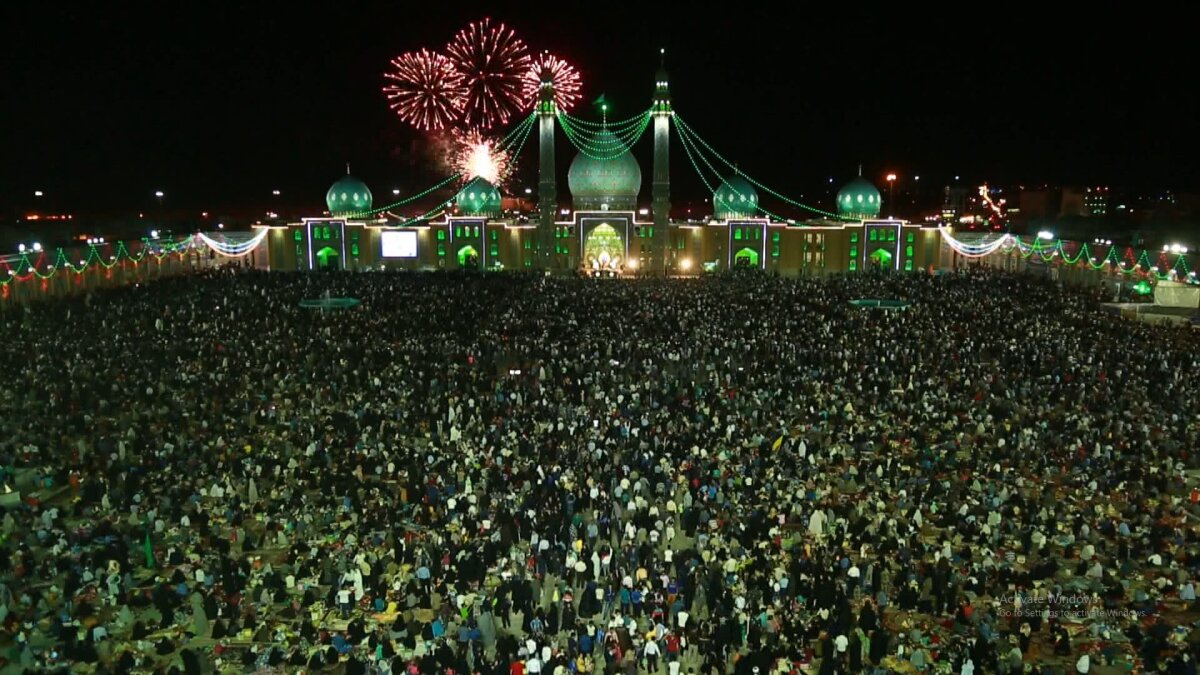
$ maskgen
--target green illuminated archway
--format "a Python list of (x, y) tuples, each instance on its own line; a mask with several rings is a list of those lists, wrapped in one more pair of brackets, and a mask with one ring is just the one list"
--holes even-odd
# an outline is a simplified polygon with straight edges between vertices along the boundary
[(327, 246), (317, 251), (315, 255), (319, 268), (326, 269), (339, 266), (340, 260), (340, 253), (332, 247)]
[(759, 263), (759, 253), (751, 248), (743, 248), (734, 255), (734, 263), (735, 267), (757, 267)]
[(457, 253), (458, 262), (460, 267), (475, 266), (479, 256), (479, 254), (473, 246), (468, 245), (461, 248)]
[(870, 256), (871, 260), (880, 268), (891, 268), (892, 266), (893, 254), (882, 248), (873, 252)]
[(617, 266), (624, 257), (624, 244), (620, 235), (617, 230), (607, 223), (602, 223), (594, 228), (587, 236), (584, 243), (583, 260), (587, 268), (607, 268)]

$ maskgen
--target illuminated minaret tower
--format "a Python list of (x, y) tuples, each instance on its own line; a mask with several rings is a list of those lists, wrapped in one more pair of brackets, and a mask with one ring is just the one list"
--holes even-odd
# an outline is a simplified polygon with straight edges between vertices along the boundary
[(665, 49), (660, 49), (661, 61), (656, 77), (656, 86), (652, 109), (654, 120), (653, 178), (652, 183), (652, 212), (654, 232), (653, 237), (655, 271), (662, 273), (666, 271), (668, 266), (668, 233), (670, 214), (669, 149), (670, 120), (672, 112), (667, 73), (665, 66)]
[(538, 202), (539, 217), (538, 228), (538, 266), (544, 269), (551, 269), (554, 260), (553, 251), (554, 243), (555, 215), (558, 208), (555, 169), (555, 136), (556, 108), (552, 75), (548, 70), (542, 73), (537, 111), (539, 122), (539, 167)]

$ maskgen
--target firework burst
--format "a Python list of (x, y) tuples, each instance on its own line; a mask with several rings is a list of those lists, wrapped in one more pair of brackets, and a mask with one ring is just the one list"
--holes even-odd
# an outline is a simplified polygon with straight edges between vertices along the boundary
[(462, 174), (463, 178), (468, 181), (476, 177), (480, 177), (499, 187), (508, 177), (511, 169), (509, 153), (498, 146), (495, 140), (487, 138), (479, 130), (470, 130), (453, 134), (453, 153), (450, 160), (454, 170)]
[(486, 129), (503, 124), (522, 110), (522, 80), (531, 63), (527, 46), (515, 31), (501, 23), (493, 23), (489, 17), (469, 25), (458, 33), (446, 47), (446, 52), (457, 71), (462, 74), (466, 91), (462, 108), (462, 121), (469, 127)]
[(383, 88), (391, 108), (404, 121), (419, 129), (427, 131), (440, 131), (453, 126), (458, 120), (466, 93), (463, 76), (455, 67), (451, 60), (444, 56), (426, 49), (416, 52), (409, 52), (392, 60), (393, 70), (383, 75), (391, 82)]
[(544, 51), (542, 54), (532, 60), (524, 75), (522, 92), (527, 108), (532, 108), (536, 106), (542, 79), (547, 75), (553, 84), (555, 93), (555, 102), (559, 111), (567, 112), (580, 100), (581, 78), (577, 70), (566, 61)]

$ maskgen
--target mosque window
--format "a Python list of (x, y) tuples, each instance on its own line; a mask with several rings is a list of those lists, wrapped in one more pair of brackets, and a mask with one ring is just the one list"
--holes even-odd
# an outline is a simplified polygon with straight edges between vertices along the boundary
[(771, 253), (772, 257), (779, 257), (780, 253), (780, 245), (776, 242), (772, 247), (772, 251)]
[(876, 241), (877, 239), (877, 234), (878, 234), (876, 230), (873, 229), (869, 231), (869, 240), (872, 241)]
[(303, 234), (301, 230), (297, 229), (294, 232), (294, 240), (298, 242), (303, 241)]
[(886, 239), (890, 242), (895, 242), (896, 240), (896, 230), (889, 230), (887, 234), (888, 235), (888, 239)]
[(303, 255), (303, 246), (299, 244), (297, 244), (296, 249), (296, 253), (297, 259), (299, 259), (304, 256)]
[(490, 232), (491, 237), (490, 237), (492, 241), (497, 241), (498, 239), (498, 233), (495, 229)]
[(446, 251), (445, 244), (439, 243), (437, 246), (437, 250), (438, 256), (443, 257), (446, 255)]
[(913, 261), (910, 259), (905, 262), (904, 269), (906, 271), (912, 271), (913, 269)]
[(914, 242), (915, 240), (915, 236), (912, 232), (908, 233), (906, 237), (906, 241), (910, 244)]
[(907, 257), (911, 258), (914, 254), (914, 246), (910, 245), (906, 247), (905, 252), (906, 257)]
[(461, 227), (459, 226), (455, 226), (454, 230), (454, 234), (455, 238), (461, 238), (462, 234), (461, 233)]
[(527, 238), (524, 242), (524, 249), (527, 250), (531, 250), (531, 247), (532, 241), (528, 239)]
[[(856, 246), (852, 246), (849, 251), (849, 255), (851, 259), (856, 259), (858, 254), (858, 250)], [(852, 264), (853, 266), (853, 261)]]
[(479, 237), (480, 235), (480, 229), (479, 225), (474, 227), (473, 236), (475, 237)]
[(686, 240), (684, 236), (679, 236), (677, 242), (677, 250), (684, 250), (686, 245)]
[(490, 245), (489, 251), (489, 255), (495, 257), (499, 257), (499, 253), (498, 244), (494, 243)]
[(734, 235), (734, 240), (739, 241), (743, 238), (742, 228), (738, 227), (739, 228), (735, 228)]
[(854, 244), (858, 243), (858, 234), (856, 233), (851, 233), (850, 238), (850, 243)]
[(360, 253), (359, 245), (356, 243), (352, 243), (350, 249), (352, 257), (358, 257)]
[(444, 241), (446, 237), (446, 232), (443, 230), (438, 230), (437, 233), (437, 240), (440, 241)]
[(851, 260), (849, 264), (849, 271), (856, 271), (857, 267), (857, 263), (856, 260)]
[(779, 242), (781, 238), (781, 234), (778, 232), (774, 232), (772, 235), (772, 241), (775, 242)]

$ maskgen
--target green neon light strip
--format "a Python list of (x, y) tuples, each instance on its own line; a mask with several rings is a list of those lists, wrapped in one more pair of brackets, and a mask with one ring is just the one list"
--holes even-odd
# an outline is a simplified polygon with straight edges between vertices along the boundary
[(746, 179), (754, 185), (775, 197), (793, 206), (836, 220), (855, 222), (859, 219), (845, 217), (807, 205), (785, 196), (775, 191), (754, 179), (718, 153), (692, 129), (677, 115), (673, 116), (676, 123), (689, 134), (693, 136), (698, 143), (723, 163)]

